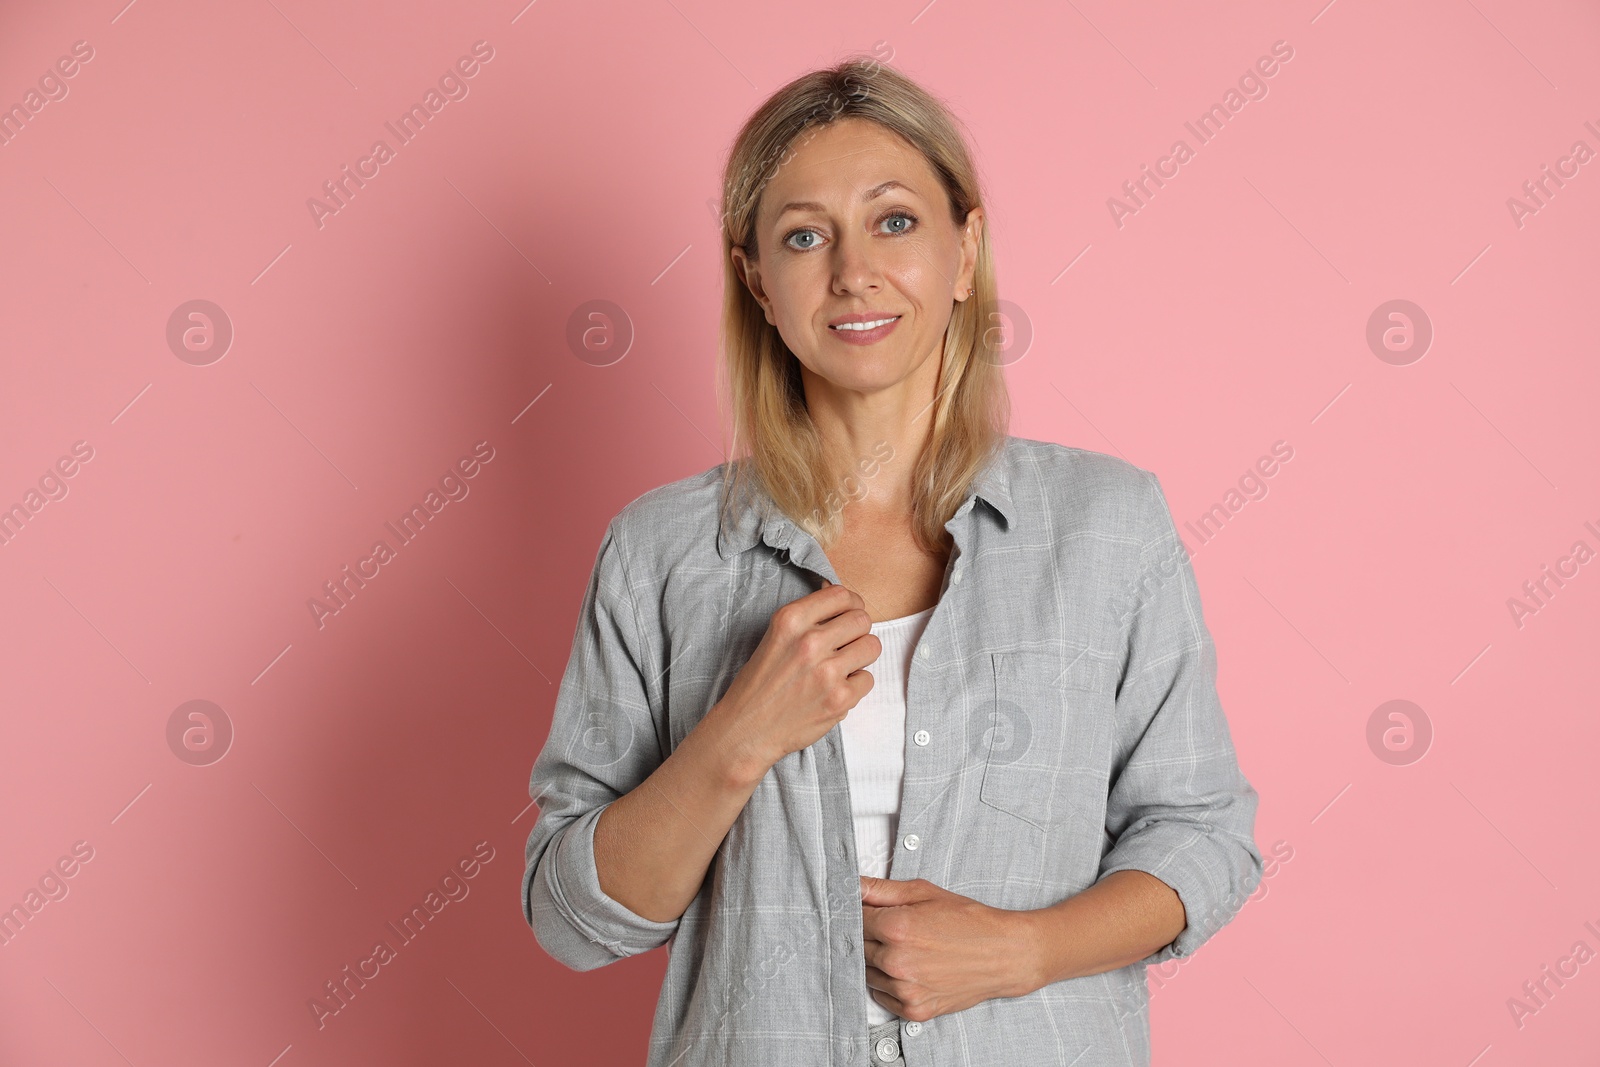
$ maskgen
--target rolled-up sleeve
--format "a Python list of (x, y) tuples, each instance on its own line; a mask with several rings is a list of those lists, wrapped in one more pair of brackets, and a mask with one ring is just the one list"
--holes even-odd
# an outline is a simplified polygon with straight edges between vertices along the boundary
[(643, 640), (614, 519), (604, 534), (580, 612), (571, 652), (556, 698), (550, 733), (533, 766), (528, 790), (541, 809), (527, 841), (522, 885), (523, 911), (540, 946), (555, 959), (575, 970), (588, 971), (662, 945), (674, 934), (679, 923), (647, 920), (605, 894), (599, 883), (594, 850), (594, 829), (605, 807), (640, 784), (663, 761), (645, 674), (651, 658)]
[(1148, 483), (1139, 570), (1115, 607), (1127, 635), (1125, 666), (1115, 700), (1117, 748), (1106, 812), (1107, 851), (1102, 858), (1099, 877), (1124, 869), (1144, 870), (1174, 888), (1183, 905), (1187, 924), (1174, 941), (1139, 961), (1147, 965), (1189, 956), (1232, 918), (1262, 879), (1263, 861), (1253, 835), (1258, 796), (1241, 771), (1217, 691), (1215, 646), (1203, 619), (1195, 577), (1156, 475), (1142, 472)]

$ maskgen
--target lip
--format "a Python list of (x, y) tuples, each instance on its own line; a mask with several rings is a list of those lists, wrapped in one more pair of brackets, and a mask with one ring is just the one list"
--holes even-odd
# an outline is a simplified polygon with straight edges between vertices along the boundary
[(837, 317), (829, 321), (828, 325), (832, 327), (847, 323), (854, 323), (869, 322), (887, 318), (896, 318), (900, 317), (895, 313), (867, 311), (868, 312), (852, 313)]
[[(848, 314), (831, 320), (829, 324), (830, 332), (833, 336), (849, 344), (860, 345), (872, 344), (888, 336), (898, 324), (902, 316), (896, 314), (867, 312)], [(842, 330), (832, 328), (841, 324), (871, 322), (884, 319), (892, 320), (883, 325), (869, 330), (851, 329)]]

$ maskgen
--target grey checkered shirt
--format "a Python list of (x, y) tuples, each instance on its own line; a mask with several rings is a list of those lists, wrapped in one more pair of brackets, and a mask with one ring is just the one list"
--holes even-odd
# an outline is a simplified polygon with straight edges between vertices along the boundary
[[(1011, 436), (947, 525), (955, 543), (939, 601), (910, 662), (905, 736), (927, 731), (929, 744), (908, 745), (890, 879), (920, 878), (1000, 909), (1041, 909), (1078, 893), (1114, 870), (1141, 869), (1169, 884), (1183, 901), (1188, 923), (1177, 939), (1134, 964), (900, 1027), (907, 1067), (987, 1067), (999, 1063), (1142, 1067), (1150, 1062), (1146, 966), (1191, 954), (1231, 919), (1260, 881), (1263, 863), (1253, 835), (1258, 796), (1241, 772), (1215, 685), (1216, 658), (1191, 568), (1156, 475), (1110, 455)], [(860, 889), (840, 727), (771, 767), (719, 846), (701, 889), (678, 921), (648, 921), (604, 894), (598, 884), (592, 835), (604, 806), (642, 783), (722, 695), (759, 643), (776, 608), (838, 579), (818, 542), (785, 516), (744, 509), (729, 526), (719, 523), (719, 466), (640, 495), (611, 521), (601, 541), (545, 745), (533, 765), (529, 793), (541, 806), (527, 842), (523, 913), (545, 952), (581, 972), (666, 945), (669, 958), (651, 1029), (647, 1067), (751, 1067), (770, 1064), (861, 1065), (869, 1062)]]

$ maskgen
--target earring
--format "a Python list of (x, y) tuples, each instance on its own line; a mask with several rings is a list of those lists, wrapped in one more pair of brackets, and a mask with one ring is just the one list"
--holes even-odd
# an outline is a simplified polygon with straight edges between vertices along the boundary
[(970, 287), (967, 294), (969, 298), (974, 295), (976, 291), (975, 287)]

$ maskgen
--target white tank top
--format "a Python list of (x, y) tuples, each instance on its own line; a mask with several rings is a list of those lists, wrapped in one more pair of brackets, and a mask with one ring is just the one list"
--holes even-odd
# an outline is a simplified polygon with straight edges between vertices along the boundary
[[(871, 632), (882, 641), (882, 655), (866, 668), (874, 679), (874, 688), (847, 714), (841, 726), (860, 875), (886, 878), (898, 820), (904, 765), (906, 698), (911, 654), (935, 608), (930, 608), (912, 615), (871, 624)], [(873, 999), (869, 988), (867, 1000), (868, 1025), (875, 1025), (897, 1017)]]

